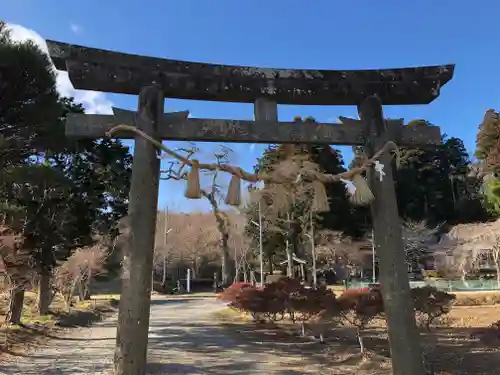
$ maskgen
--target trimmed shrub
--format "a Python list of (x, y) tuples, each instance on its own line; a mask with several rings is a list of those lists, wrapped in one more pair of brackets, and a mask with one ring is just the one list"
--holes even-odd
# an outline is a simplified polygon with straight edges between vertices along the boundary
[(247, 288), (254, 288), (253, 284), (241, 282), (236, 282), (229, 286), (228, 288), (224, 289), (222, 293), (219, 294), (217, 298), (222, 301), (224, 302), (233, 303), (231, 302), (236, 302), (236, 298), (241, 292), (243, 290)]
[(426, 286), (419, 288), (415, 288), (411, 290), (413, 299), (414, 306), (418, 319), (427, 330), (430, 330), (431, 325), (435, 322), (435, 320), (449, 313), (456, 299), (455, 295), (442, 291), (437, 290), (435, 287)]
[[(309, 288), (302, 285), (299, 280), (283, 277), (276, 281), (259, 288), (246, 283), (235, 283), (224, 291), (219, 298), (230, 303), (230, 307), (249, 314), (257, 321), (269, 320), (274, 321), (283, 319), (288, 315), (293, 323), (300, 323), (302, 335), (305, 335), (305, 324), (311, 326), (315, 332), (319, 334), (322, 342), (324, 332), (343, 320), (356, 328), (358, 341), (362, 352), (364, 352), (363, 332), (369, 323), (375, 319), (384, 316), (384, 306), (381, 291), (376, 287), (347, 290), (337, 299), (333, 291), (323, 286), (316, 288)], [(416, 313), (422, 318), (427, 329), (439, 317), (449, 313), (455, 299), (454, 295), (429, 287), (412, 289), (412, 295)]]
[(285, 307), (282, 299), (274, 291), (267, 288), (262, 289), (253, 287), (248, 287), (241, 289), (240, 293), (236, 296), (235, 301), (230, 304), (230, 307), (243, 312), (250, 313), (255, 321), (265, 318), (272, 320), (283, 319), (285, 311)]
[(349, 293), (343, 293), (337, 300), (340, 307), (342, 318), (356, 328), (356, 332), (361, 352), (364, 353), (365, 349), (362, 332), (371, 321), (376, 318), (382, 316), (384, 309), (383, 301), (380, 291), (375, 289), (367, 292)]

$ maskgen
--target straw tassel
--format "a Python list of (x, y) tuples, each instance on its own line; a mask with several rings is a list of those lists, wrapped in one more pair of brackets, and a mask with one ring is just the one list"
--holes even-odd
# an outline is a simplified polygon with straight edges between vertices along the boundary
[(192, 165), (187, 177), (187, 182), (185, 194), (185, 197), (189, 199), (200, 199), (202, 196), (201, 192), (200, 179), (200, 171), (199, 164), (198, 160), (192, 160)]
[(228, 192), (226, 197), (225, 202), (228, 205), (235, 206), (239, 206), (241, 203), (241, 179), (240, 177), (236, 175), (232, 175), (228, 189)]
[(356, 188), (354, 194), (350, 196), (350, 200), (352, 204), (362, 206), (366, 205), (372, 202), (374, 198), (374, 196), (369, 187), (365, 179), (362, 175), (358, 174), (353, 177), (352, 182)]
[(313, 200), (311, 208), (313, 212), (327, 212), (330, 208), (328, 199), (324, 185), (321, 181), (316, 180), (312, 182), (313, 191), (314, 197), (313, 195)]

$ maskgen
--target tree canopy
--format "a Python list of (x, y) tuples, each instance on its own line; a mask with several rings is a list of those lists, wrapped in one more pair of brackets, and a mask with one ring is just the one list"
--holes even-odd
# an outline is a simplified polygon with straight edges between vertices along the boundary
[(11, 40), (5, 23), (0, 23), (0, 90), (0, 176), (0, 209), (4, 217), (19, 217), (20, 229), (29, 240), (40, 269), (51, 269), (58, 259), (66, 259), (73, 249), (91, 243), (95, 233), (109, 233), (118, 219), (126, 214), (132, 159), (127, 147), (117, 140), (72, 140), (65, 137), (64, 128), (67, 113), (83, 113), (83, 107), (69, 98), (61, 98), (56, 89), (55, 72), (49, 57), (32, 42), (17, 43)]

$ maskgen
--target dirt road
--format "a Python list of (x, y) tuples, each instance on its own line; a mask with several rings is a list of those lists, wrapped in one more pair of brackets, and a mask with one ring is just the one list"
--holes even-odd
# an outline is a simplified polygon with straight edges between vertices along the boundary
[[(187, 298), (175, 299), (157, 298), (152, 301), (148, 354), (148, 374), (185, 375), (189, 374), (246, 375), (293, 375), (318, 373), (317, 369), (296, 367), (301, 360), (300, 356), (284, 357), (282, 353), (274, 355), (268, 348), (259, 350), (259, 342), (249, 342), (223, 328), (213, 319), (213, 313), (222, 307), (219, 301), (209, 298)], [(33, 374), (48, 375), (111, 374), (116, 330), (116, 316), (91, 327), (72, 331), (71, 334), (49, 341), (45, 347), (29, 355), (9, 359), (8, 362), (0, 363), (0, 374)]]

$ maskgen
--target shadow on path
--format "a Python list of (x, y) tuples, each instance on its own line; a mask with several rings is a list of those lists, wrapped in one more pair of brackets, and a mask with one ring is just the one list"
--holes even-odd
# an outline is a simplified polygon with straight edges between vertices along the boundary
[[(221, 303), (211, 298), (187, 298), (159, 298), (152, 301), (148, 353), (148, 374), (188, 374), (249, 375), (258, 374), (293, 375), (314, 373), (297, 366), (304, 363), (296, 355), (300, 349), (291, 347), (285, 350), (278, 347), (276, 341), (272, 342), (247, 341), (247, 337), (231, 331), (235, 328), (215, 323), (211, 314), (222, 307)], [(0, 373), (33, 375), (38, 374), (49, 375), (70, 374), (74, 375), (93, 374), (110, 374), (115, 345), (116, 325), (116, 315), (89, 328), (75, 329), (60, 337), (52, 337), (47, 347), (41, 347), (32, 354), (9, 358), (8, 362), (0, 363)]]

